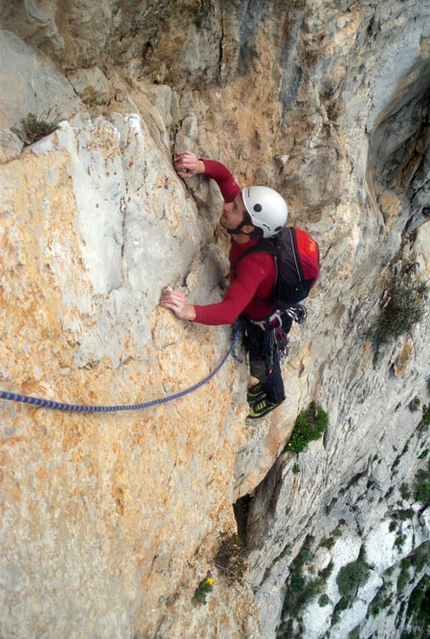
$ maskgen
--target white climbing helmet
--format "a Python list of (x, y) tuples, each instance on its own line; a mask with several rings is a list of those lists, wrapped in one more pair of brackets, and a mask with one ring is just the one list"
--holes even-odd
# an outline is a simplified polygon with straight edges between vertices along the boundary
[(272, 237), (278, 233), (286, 223), (288, 215), (288, 207), (283, 197), (277, 192), (271, 188), (263, 186), (253, 186), (242, 189), (242, 195), (245, 206), (254, 226), (263, 230), (263, 237), (268, 238)]

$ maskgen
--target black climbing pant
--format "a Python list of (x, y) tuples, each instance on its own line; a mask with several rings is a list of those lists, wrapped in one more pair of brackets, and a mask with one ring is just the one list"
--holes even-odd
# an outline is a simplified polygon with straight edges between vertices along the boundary
[(267, 323), (265, 327), (254, 323), (248, 318), (244, 317), (245, 333), (245, 343), (249, 353), (249, 362), (251, 375), (258, 379), (264, 389), (268, 401), (277, 404), (285, 399), (285, 394), (280, 363), (280, 350), (287, 351), (287, 336), (292, 324), (292, 319), (286, 314), (281, 314), (281, 325), (277, 321), (273, 326)]

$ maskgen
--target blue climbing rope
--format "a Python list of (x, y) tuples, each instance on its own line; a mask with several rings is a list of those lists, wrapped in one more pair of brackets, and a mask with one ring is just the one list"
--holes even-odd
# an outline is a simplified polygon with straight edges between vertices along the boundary
[(231, 345), (219, 364), (208, 376), (196, 384), (184, 390), (166, 397), (132, 405), (106, 406), (97, 406), (70, 404), (38, 398), (0, 390), (0, 399), (9, 400), (63, 411), (92, 413), (97, 412), (114, 412), (130, 410), (138, 410), (151, 407), (178, 399), (189, 394), (203, 386), (215, 376), (225, 363), (231, 354), (236, 361), (241, 362), (241, 359), (235, 354), (235, 347), (241, 333), (239, 324), (237, 321), (233, 327), (233, 331)]

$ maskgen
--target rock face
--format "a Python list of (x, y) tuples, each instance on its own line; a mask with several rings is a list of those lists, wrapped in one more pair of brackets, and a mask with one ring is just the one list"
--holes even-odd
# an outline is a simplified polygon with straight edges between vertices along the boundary
[[(84, 1), (0, 2), (0, 42), (1, 390), (68, 403), (122, 408), (111, 412), (78, 413), (1, 400), (0, 635), (6, 637), (254, 637), (373, 637), (426, 636), (413, 615), (427, 591), (429, 542), (429, 351), (428, 304), (423, 285), (429, 277), (430, 167), (428, 105), (430, 86), (430, 14), (423, 0), (366, 2), (328, 0), (179, 2)], [(228, 240), (217, 227), (221, 199), (216, 187), (203, 178), (179, 179), (172, 168), (172, 153), (187, 148), (226, 163), (241, 184), (263, 183), (278, 189), (289, 201), (291, 223), (307, 228), (321, 245), (322, 277), (307, 303), (308, 320), (291, 331), (289, 356), (283, 367), (288, 399), (278, 410), (258, 422), (246, 422), (246, 366), (229, 356), (214, 377), (199, 385), (223, 360), (231, 345), (231, 328), (185, 324), (157, 305), (161, 288), (167, 284), (187, 291), (190, 301), (205, 304), (222, 298), (219, 282), (227, 269)], [(325, 435), (297, 456), (284, 451), (299, 412), (315, 400), (330, 416)], [(225, 571), (214, 558), (238, 530), (245, 545), (246, 578)], [(28, 114), (59, 125), (32, 144), (22, 133)], [(215, 583), (205, 606), (193, 596), (210, 570)], [(197, 384), (195, 392), (143, 409), (135, 406), (183, 392)], [(384, 319), (383, 332), (374, 333), (380, 317)]]

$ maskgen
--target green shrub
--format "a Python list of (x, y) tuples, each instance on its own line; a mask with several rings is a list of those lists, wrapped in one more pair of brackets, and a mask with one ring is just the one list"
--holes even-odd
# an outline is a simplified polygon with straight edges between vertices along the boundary
[(411, 574), (410, 570), (412, 566), (412, 561), (410, 557), (406, 557), (401, 560), (400, 564), (401, 568), (399, 576), (397, 580), (397, 592), (399, 596), (402, 593), (404, 589), (409, 582), (411, 578)]
[(273, 564), (274, 564), (284, 558), (291, 550), (289, 543), (285, 547), (277, 557), (273, 560)]
[(395, 540), (394, 544), (395, 546), (400, 548), (404, 545), (405, 539), (403, 536), (398, 536)]
[(400, 521), (404, 521), (412, 519), (414, 515), (414, 511), (411, 507), (407, 509), (403, 509), (396, 512), (397, 516)]
[(328, 537), (330, 538), (324, 538), (321, 542), (321, 546), (323, 546), (327, 548), (327, 549), (331, 549), (334, 545), (335, 543), (335, 539), (332, 537)]
[(419, 469), (415, 477), (414, 490), (414, 496), (417, 501), (422, 502), (424, 506), (430, 505), (430, 474), (429, 470)]
[(309, 562), (312, 556), (312, 553), (310, 549), (308, 548), (303, 548), (300, 552), (300, 557), (303, 562), (304, 563), (305, 563)]
[(406, 483), (402, 483), (399, 489), (400, 491), (401, 496), (404, 500), (408, 500), (409, 499), (411, 495), (411, 491), (407, 484)]
[(376, 349), (411, 331), (414, 326), (424, 318), (425, 310), (425, 303), (428, 293), (428, 283), (418, 281), (408, 272), (402, 272), (397, 279), (393, 279), (384, 297), (384, 304), (375, 325), (370, 329), (368, 333)]
[(331, 563), (314, 578), (305, 577), (303, 574), (303, 566), (312, 558), (312, 553), (309, 546), (312, 542), (312, 537), (307, 537), (302, 548), (295, 558), (292, 562), (290, 568), (290, 576), (286, 584), (287, 588), (284, 600), (282, 616), (284, 621), (286, 617), (295, 618), (299, 618), (302, 609), (312, 600), (317, 596), (322, 596), (324, 601), (323, 591), (332, 569)]
[(291, 590), (297, 593), (298, 592), (303, 592), (305, 588), (305, 578), (295, 573), (294, 572), (291, 576), (290, 583)]
[(426, 504), (429, 502), (430, 494), (430, 482), (426, 481), (424, 481), (416, 491), (415, 496), (416, 500)]
[(284, 601), (283, 608), (283, 616), (287, 616), (297, 618), (304, 607), (318, 595), (321, 595), (324, 584), (323, 580), (321, 578), (311, 579), (307, 579), (297, 572), (293, 572), (290, 576)]
[(384, 582), (384, 583), (373, 599), (369, 605), (369, 613), (375, 617), (379, 615), (381, 611), (387, 608), (391, 605), (392, 601), (392, 597), (390, 593), (391, 586), (391, 582)]
[[(430, 562), (430, 542), (427, 541), (418, 546), (411, 554), (401, 560), (400, 565), (401, 569), (397, 581), (397, 591), (398, 595), (401, 595), (406, 586), (411, 582), (413, 575), (427, 568)], [(429, 604), (430, 602), (430, 591), (429, 593)]]
[(421, 432), (427, 429), (430, 424), (430, 408), (424, 404), (422, 412), (422, 417), (421, 421), (418, 426), (419, 431)]
[(346, 565), (341, 568), (337, 576), (336, 581), (340, 595), (348, 598), (354, 595), (360, 586), (364, 584), (369, 574), (369, 566), (360, 556), (357, 560)]
[(351, 607), (351, 602), (348, 598), (344, 597), (342, 597), (337, 603), (334, 609), (334, 612), (337, 613), (344, 611)]
[(428, 575), (425, 575), (414, 588), (409, 599), (406, 618), (410, 623), (412, 623), (416, 632), (415, 637), (429, 637), (428, 631), (430, 630), (430, 579)]
[(293, 452), (298, 453), (302, 451), (310, 441), (320, 439), (328, 424), (328, 414), (322, 408), (313, 401), (306, 410), (302, 410), (297, 417), (291, 437), (283, 452)]
[(328, 595), (325, 593), (324, 593), (319, 597), (318, 602), (318, 603), (320, 607), (324, 607), (329, 604), (330, 601)]
[(333, 570), (333, 564), (331, 560), (330, 563), (323, 569), (318, 573), (318, 578), (322, 580), (324, 582), (326, 582)]
[(430, 561), (430, 541), (426, 541), (416, 548), (413, 554), (412, 561), (413, 565), (419, 570), (423, 570), (427, 566), (429, 565)]
[(418, 411), (421, 406), (421, 400), (419, 396), (416, 396), (410, 401), (409, 406), (409, 410), (412, 412)]

